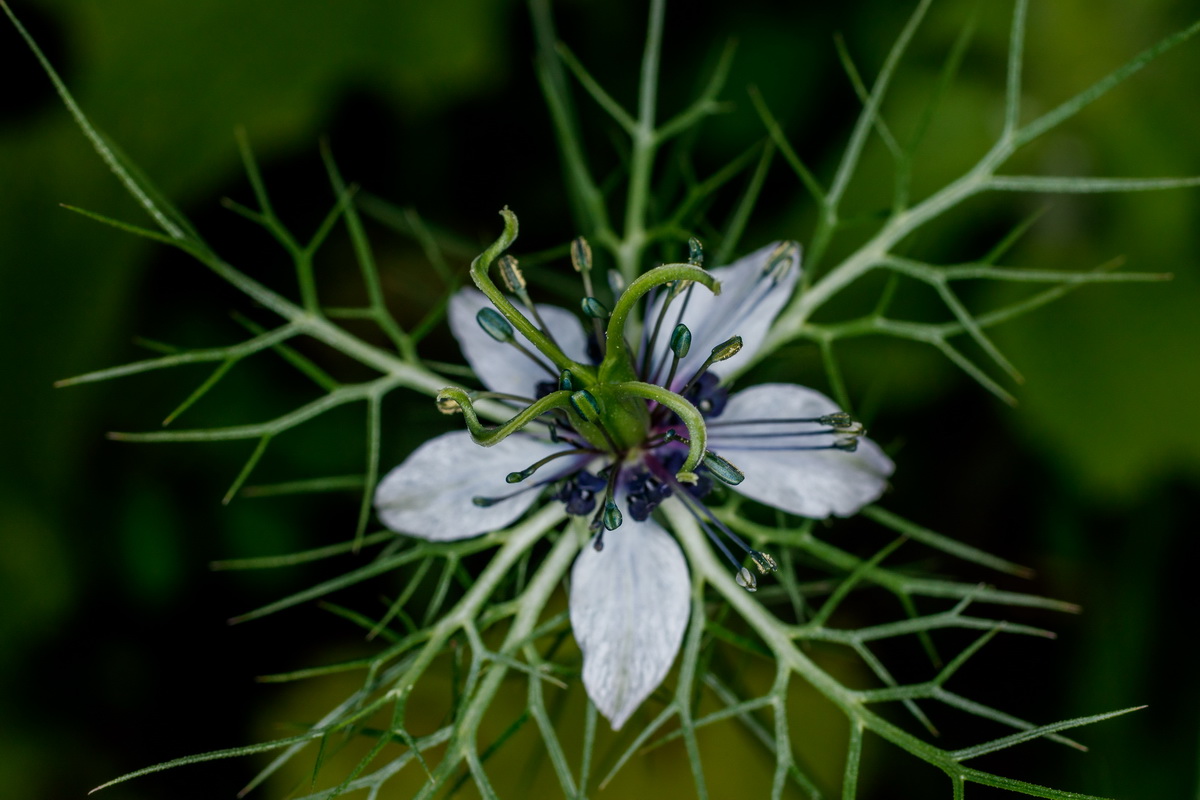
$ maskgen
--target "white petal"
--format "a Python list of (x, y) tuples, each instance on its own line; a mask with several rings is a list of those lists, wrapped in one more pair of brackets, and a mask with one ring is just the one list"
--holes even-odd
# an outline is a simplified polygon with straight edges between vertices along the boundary
[[(517, 518), (538, 498), (536, 488), (489, 507), (476, 506), (472, 501), (474, 497), (496, 497), (510, 494), (522, 487), (506, 483), (507, 473), (524, 469), (539, 459), (565, 447), (516, 434), (491, 447), (483, 447), (474, 443), (466, 431), (447, 433), (425, 442), (381, 480), (374, 497), (378, 517), (389, 529), (434, 541), (444, 541), (465, 538), (503, 527)], [(563, 459), (552, 463), (562, 473), (576, 468), (578, 460)], [(554, 474), (547, 466), (546, 477)]]
[[(783, 436), (784, 432), (821, 429), (825, 426), (785, 424), (709, 428), (709, 447), (738, 467), (746, 476), (736, 491), (758, 501), (804, 517), (850, 516), (882, 494), (895, 465), (872, 440), (860, 436), (857, 451), (852, 453), (833, 449), (817, 450), (787, 449), (793, 447), (810, 447), (830, 444), (834, 437), (825, 435)], [(711, 422), (718, 423), (743, 420), (817, 417), (840, 410), (834, 402), (819, 392), (793, 384), (762, 384), (731, 395), (723, 413)], [(779, 438), (744, 438), (749, 434), (779, 433)]]
[[(682, 322), (691, 330), (692, 340), (688, 355), (681, 362), (675, 383), (680, 384), (691, 376), (709, 356), (713, 348), (736, 335), (743, 337), (743, 350), (734, 357), (735, 361), (748, 359), (760, 348), (771, 324), (791, 296), (801, 271), (799, 264), (793, 266), (779, 282), (774, 284), (763, 273), (771, 255), (781, 243), (775, 242), (739, 259), (731, 265), (709, 270), (721, 283), (721, 294), (715, 296), (702, 286), (694, 286)], [(662, 358), (682, 300), (678, 297), (668, 310), (656, 348), (656, 357)], [(661, 306), (661, 302), (654, 302), (647, 317), (648, 325), (653, 325)], [(713, 371), (720, 374), (719, 365)]]
[(604, 549), (597, 553), (589, 543), (578, 557), (573, 568), (569, 605), (573, 631), (584, 657), (583, 680), (590, 699), (618, 731), (646, 697), (659, 685), (669, 670), (678, 651), (689, 618), (690, 598), (688, 568), (680, 547), (660, 526), (650, 520), (638, 523), (627, 516), (621, 527), (604, 534)]
[[(530, 396), (538, 382), (557, 380), (557, 370), (550, 374), (512, 346), (495, 340), (480, 328), (475, 316), (481, 308), (493, 307), (484, 294), (475, 288), (459, 290), (451, 299), (449, 309), (449, 323), (467, 361), (485, 386), (493, 391), (526, 396)], [(581, 363), (589, 363), (586, 354), (586, 338), (580, 321), (573, 313), (559, 307), (538, 304), (538, 312), (567, 357)], [(538, 353), (523, 335), (516, 331), (516, 340), (553, 368), (545, 357)]]

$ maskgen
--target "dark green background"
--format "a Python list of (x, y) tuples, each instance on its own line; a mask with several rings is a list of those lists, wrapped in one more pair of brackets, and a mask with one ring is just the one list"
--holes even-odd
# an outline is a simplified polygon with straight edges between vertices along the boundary
[[(76, 129), (8, 24), (0, 22), (0, 339), (5, 373), (0, 503), (0, 784), (11, 797), (74, 797), (114, 775), (160, 760), (288, 732), (279, 721), (310, 721), (335, 698), (334, 689), (255, 687), (250, 676), (323, 662), (363, 648), (352, 629), (315, 609), (230, 629), (223, 619), (318, 579), (320, 569), (251, 576), (209, 572), (209, 560), (340, 542), (351, 533), (353, 498), (218, 502), (248, 447), (127, 445), (104, 440), (104, 431), (152, 429), (206, 373), (198, 370), (55, 391), (52, 380), (144, 356), (135, 335), (191, 347), (230, 343), (241, 334), (230, 309), (268, 321), (195, 263), (56, 208), (62, 202), (144, 222)], [(911, 553), (924, 566), (1080, 602), (1082, 617), (1017, 616), (1060, 630), (1058, 642), (995, 642), (978, 658), (977, 691), (1040, 723), (1149, 702), (1149, 710), (1080, 733), (1095, 752), (1084, 756), (1039, 741), (985, 767), (1064, 788), (1131, 798), (1181, 797), (1196, 793), (1197, 697), (1194, 663), (1184, 657), (1197, 628), (1192, 539), (1200, 471), (1200, 272), (1197, 268), (1200, 191), (1148, 195), (981, 198), (936, 223), (916, 251), (947, 262), (976, 258), (1023, 216), (1047, 209), (1008, 263), (1049, 268), (1087, 268), (1123, 254), (1129, 270), (1175, 273), (1173, 283), (1090, 288), (995, 333), (1027, 379), (1010, 410), (921, 346), (871, 339), (846, 348), (848, 382), (899, 463), (888, 508), (1039, 570), (1032, 586)], [(317, 156), (318, 137), (327, 136), (347, 178), (445, 230), (455, 268), (497, 230), (496, 209), (507, 203), (520, 212), (526, 252), (574, 236), (546, 114), (534, 80), (529, 15), (523, 4), (464, 0), (405, 2), (62, 0), (13, 3), (91, 115), (234, 262), (276, 287), (290, 287), (288, 267), (267, 239), (218, 205), (223, 195), (249, 202), (232, 131), (245, 126), (287, 221), (310, 232), (332, 201)], [(697, 166), (708, 171), (763, 136), (744, 89), (756, 83), (804, 157), (827, 179), (858, 109), (831, 44), (840, 30), (865, 73), (873, 75), (909, 9), (907, 2), (743, 3), (678, 3), (669, 9), (661, 95), (664, 114), (683, 107), (727, 36), (741, 43), (727, 93), (734, 113), (705, 126), (696, 146)], [(1200, 174), (1200, 106), (1194, 99), (1200, 44), (1184, 45), (1016, 159), (1022, 173), (1136, 176)], [(1026, 66), (1025, 119), (1047, 110), (1200, 14), (1195, 3), (1060, 0), (1032, 4)], [(920, 196), (971, 163), (1000, 127), (1009, 5), (987, 2), (961, 75), (916, 166)], [(562, 35), (616, 97), (632, 106), (643, 19), (639, 4), (556, 3)], [(239, 367), (221, 388), (180, 421), (186, 426), (261, 420), (307, 400), (308, 387), (268, 356)], [(361, 417), (340, 412), (274, 444), (255, 480), (282, 480), (360, 470)], [(949, 46), (975, 3), (933, 8), (884, 112), (901, 131), (916, 118)], [(386, 289), (403, 323), (412, 324), (438, 290), (411, 240), (376, 230)], [(252, 773), (250, 761), (181, 770), (108, 791), (110, 798), (229, 796)], [(811, 207), (782, 163), (775, 166), (743, 246), (811, 231)], [(443, 425), (423, 398), (395, 398), (388, 409), (385, 465), (397, 461), (428, 424)], [(897, 782), (929, 777), (874, 742), (867, 750), (874, 797), (916, 797)], [(873, 141), (849, 204), (861, 214), (878, 209), (890, 192), (887, 153)], [(768, 770), (767, 761), (722, 759), (724, 729), (705, 733), (714, 790)], [(337, 240), (323, 265), (323, 290), (339, 304), (355, 301), (349, 250)], [(601, 166), (614, 166), (613, 128), (579, 96), (588, 146)], [(813, 352), (796, 346), (792, 380), (825, 387)], [(916, 319), (938, 318), (937, 301), (917, 291), (902, 294), (900, 308)], [(1006, 287), (972, 286), (964, 296), (977, 309), (1015, 296)], [(969, 719), (936, 715), (950, 742), (974, 740)], [(434, 358), (458, 359), (442, 334), (423, 351)]]

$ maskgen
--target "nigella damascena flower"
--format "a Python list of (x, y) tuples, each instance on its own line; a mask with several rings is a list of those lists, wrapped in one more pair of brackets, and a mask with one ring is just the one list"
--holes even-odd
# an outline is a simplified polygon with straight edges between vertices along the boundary
[[(752, 357), (795, 287), (800, 273), (800, 246), (790, 242), (770, 245), (724, 267), (705, 272), (697, 243), (687, 263), (658, 266), (638, 278), (622, 291), (610, 313), (591, 294), (591, 254), (582, 238), (572, 244), (572, 261), (584, 280), (586, 327), (573, 312), (531, 302), (515, 259), (499, 255), (516, 238), (516, 217), (505, 209), (506, 233), (471, 265), (478, 290), (464, 290), (451, 299), (450, 327), (486, 391), (444, 390), (437, 400), (444, 411), (463, 413), (469, 431), (446, 433), (423, 444), (380, 482), (375, 500), (379, 516), (389, 528), (432, 541), (471, 537), (510, 524), (539, 500), (564, 503), (567, 513), (587, 518), (594, 537), (573, 566), (569, 603), (573, 631), (584, 656), (583, 681), (591, 699), (617, 730), (665, 677), (680, 646), (690, 611), (688, 566), (679, 545), (653, 517), (658, 505), (674, 502), (687, 509), (730, 562), (736, 582), (753, 592), (757, 579), (744, 560), (764, 574), (777, 568), (771, 556), (756, 551), (705, 508), (704, 499), (718, 481), (754, 500), (805, 517), (849, 516), (880, 495), (894, 466), (856, 423), (819, 392), (792, 384), (762, 384), (731, 394), (718, 378), (723, 360)], [(507, 422), (491, 428), (478, 420), (473, 403), (484, 398), (510, 405), (515, 415)], [(645, 315), (635, 347), (627, 338), (626, 325), (640, 305)], [(523, 312), (490, 279), (493, 262)]]

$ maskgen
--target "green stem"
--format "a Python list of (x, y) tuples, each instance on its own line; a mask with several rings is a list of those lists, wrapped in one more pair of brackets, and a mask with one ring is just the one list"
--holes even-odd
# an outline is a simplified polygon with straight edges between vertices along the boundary
[(653, 165), (659, 141), (655, 129), (658, 74), (665, 9), (665, 0), (651, 0), (647, 37), (642, 60), (639, 90), (638, 117), (632, 136), (632, 148), (623, 237), (614, 253), (620, 273), (628, 284), (637, 275), (648, 238), (646, 234), (646, 216)]
[[(565, 511), (557, 504), (550, 504), (512, 530), (506, 543), (496, 553), (462, 600), (437, 623), (430, 638), (411, 665), (396, 683), (395, 692), (408, 695), (455, 632), (475, 622), (484, 604), (502, 580), (507, 577), (521, 556), (565, 517)], [(521, 596), (517, 612), (499, 653), (509, 656), (527, 640), (550, 597), (558, 587), (585, 538), (568, 530), (555, 544)], [(509, 667), (501, 662), (495, 662), (462, 707), (455, 725), (455, 734), (431, 779), (416, 797), (425, 799), (437, 792), (475, 749), (477, 732), (483, 717), (501, 686)]]
[(694, 578), (703, 579), (721, 594), (725, 600), (754, 630), (773, 654), (780, 665), (797, 674), (844, 713), (853, 725), (858, 725), (951, 775), (961, 775), (966, 771), (944, 751), (905, 731), (866, 708), (860, 693), (846, 687), (820, 668), (798, 648), (790, 636), (787, 627), (771, 614), (758, 600), (735, 583), (726, 565), (718, 562), (705, 536), (681, 503), (667, 502), (660, 507), (666, 515), (672, 530), (685, 551)]

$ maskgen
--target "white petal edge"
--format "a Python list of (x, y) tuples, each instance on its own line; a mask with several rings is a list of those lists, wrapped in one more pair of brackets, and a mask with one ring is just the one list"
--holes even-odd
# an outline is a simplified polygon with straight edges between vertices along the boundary
[[(805, 517), (851, 516), (881, 496), (895, 465), (873, 441), (861, 436), (856, 451), (781, 449), (788, 445), (817, 446), (832, 443), (832, 437), (822, 435), (748, 439), (737, 437), (738, 433), (766, 433), (818, 429), (823, 426), (790, 424), (710, 429), (709, 447), (741, 469), (746, 478), (734, 490), (759, 502)], [(817, 417), (840, 410), (834, 402), (820, 392), (793, 384), (761, 384), (731, 395), (723, 414), (711, 421), (722, 422), (775, 418), (798, 418)]]
[[(557, 370), (553, 376), (509, 344), (494, 340), (477, 324), (476, 315), (481, 309), (493, 307), (485, 295), (477, 289), (469, 288), (458, 292), (451, 298), (448, 315), (451, 330), (459, 344), (467, 361), (485, 386), (492, 391), (531, 397), (538, 382), (556, 380)], [(555, 306), (537, 304), (538, 312), (567, 357), (578, 362), (587, 363), (585, 334), (580, 320), (571, 312)], [(522, 334), (517, 331), (515, 339), (549, 365), (549, 361), (539, 354)]]
[(573, 632), (583, 654), (583, 681), (589, 697), (615, 730), (619, 730), (650, 693), (662, 682), (678, 653), (690, 612), (689, 570), (682, 552), (675, 540), (653, 521), (637, 522), (627, 518), (618, 529), (604, 533), (604, 549), (597, 553), (590, 542), (578, 556), (572, 571), (569, 605)]
[[(762, 345), (771, 324), (791, 297), (801, 273), (800, 264), (794, 265), (778, 283), (772, 286), (760, 279), (771, 255), (782, 242), (774, 242), (739, 259), (730, 265), (709, 270), (721, 283), (721, 293), (715, 296), (701, 285), (695, 287), (682, 320), (692, 333), (691, 349), (679, 366), (675, 383), (680, 384), (691, 376), (709, 356), (713, 348), (736, 335), (743, 337), (743, 348), (731, 363), (751, 358)], [(666, 351), (666, 342), (682, 300), (678, 297), (668, 310), (656, 348), (656, 357), (661, 359)], [(647, 317), (648, 324), (653, 326), (661, 307), (661, 301), (655, 301)], [(720, 364), (713, 371), (720, 374)]]
[[(521, 435), (514, 435), (491, 447), (483, 447), (474, 443), (467, 431), (447, 433), (425, 442), (379, 482), (374, 498), (377, 515), (389, 529), (432, 541), (446, 541), (466, 538), (506, 526), (529, 508), (540, 494), (535, 488), (488, 507), (476, 506), (473, 497), (495, 497), (510, 494), (522, 487), (506, 483), (507, 473), (521, 470), (562, 447)], [(553, 463), (561, 473), (577, 468), (577, 463), (564, 459)]]

